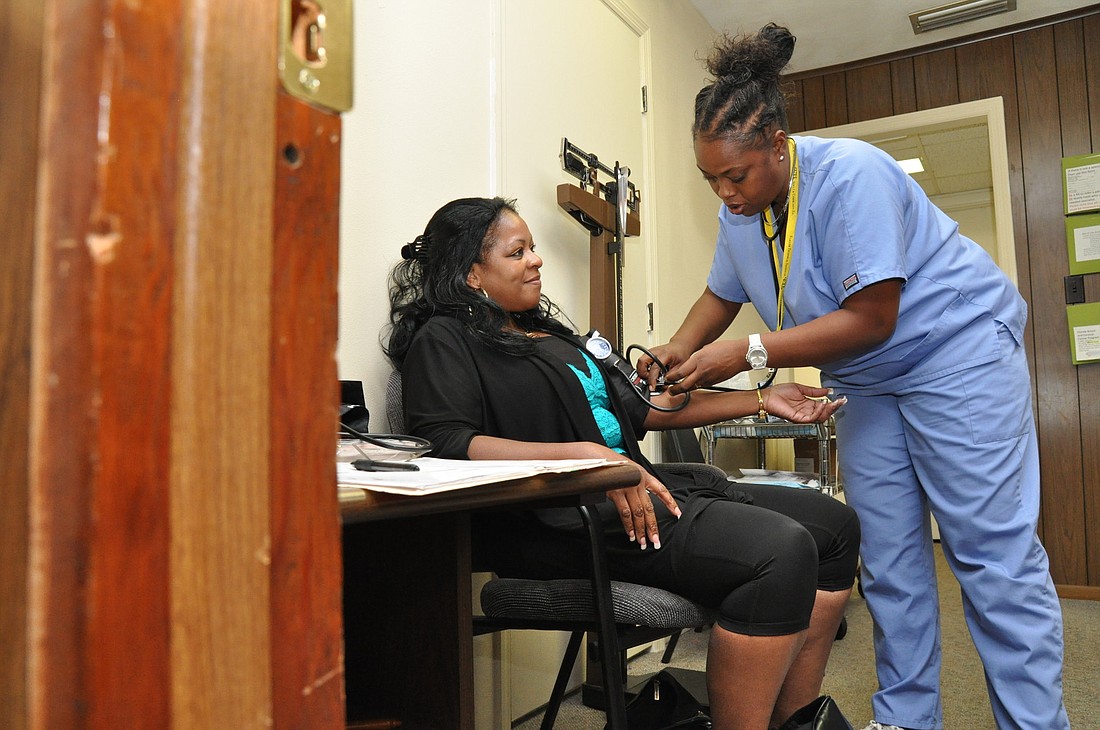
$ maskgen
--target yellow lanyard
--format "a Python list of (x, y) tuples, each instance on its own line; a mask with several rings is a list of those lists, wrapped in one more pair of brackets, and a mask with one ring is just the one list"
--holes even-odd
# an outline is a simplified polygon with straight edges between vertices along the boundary
[(774, 244), (776, 222), (770, 219), (772, 213), (770, 205), (765, 207), (761, 214), (765, 233), (771, 254), (776, 274), (777, 292), (777, 331), (782, 330), (784, 315), (783, 293), (789, 273), (793, 253), (798, 204), (799, 170), (794, 138), (788, 137), (788, 153), (790, 158), (791, 172), (788, 203), (786, 214), (787, 223), (784, 237), (783, 260), (779, 261), (778, 252)]

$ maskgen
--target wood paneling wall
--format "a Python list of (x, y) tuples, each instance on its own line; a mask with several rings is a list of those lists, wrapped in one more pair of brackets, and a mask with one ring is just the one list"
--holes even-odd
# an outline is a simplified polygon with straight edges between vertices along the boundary
[[(1100, 397), (1100, 364), (1071, 364), (1063, 285), (1068, 266), (1062, 210), (1061, 157), (1100, 152), (1100, 6), (1073, 18), (988, 39), (973, 39), (955, 46), (817, 72), (804, 72), (790, 76), (789, 120), (792, 131), (833, 126), (998, 96), (1004, 101), (1013, 219), (1020, 290), (1029, 304), (1028, 349), (1032, 366), (1043, 485), (1040, 530), (1051, 559), (1052, 574), (1062, 596), (1100, 598)], [(1100, 275), (1086, 275), (1086, 301), (1100, 301)]]

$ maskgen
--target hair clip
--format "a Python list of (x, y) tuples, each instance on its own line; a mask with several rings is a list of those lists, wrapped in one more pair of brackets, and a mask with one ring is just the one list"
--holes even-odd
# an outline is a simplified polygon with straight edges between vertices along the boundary
[(406, 260), (415, 259), (423, 263), (427, 259), (428, 253), (428, 246), (430, 239), (425, 235), (418, 235), (412, 242), (404, 244), (401, 249), (401, 257)]

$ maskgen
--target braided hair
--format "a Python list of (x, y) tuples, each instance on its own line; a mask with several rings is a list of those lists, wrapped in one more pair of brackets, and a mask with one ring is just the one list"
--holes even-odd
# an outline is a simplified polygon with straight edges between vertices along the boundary
[(390, 317), (387, 341), (383, 343), (383, 351), (399, 369), (416, 333), (434, 315), (448, 315), (459, 319), (478, 340), (490, 347), (514, 355), (525, 355), (534, 351), (535, 345), (528, 337), (504, 329), (512, 321), (525, 329), (569, 333), (569, 329), (558, 321), (559, 309), (543, 294), (537, 307), (525, 312), (507, 312), (495, 302), (468, 286), (467, 276), (474, 264), (482, 262), (494, 243), (498, 224), (504, 215), (518, 215), (514, 200), (496, 198), (462, 198), (447, 203), (432, 216), (422, 234), (402, 247), (402, 260), (391, 270), (389, 287)]
[(707, 69), (715, 79), (698, 92), (695, 101), (695, 116), (692, 130), (693, 138), (707, 141), (726, 137), (748, 146), (766, 143), (769, 130), (787, 127), (785, 103), (779, 82), (780, 74), (792, 57), (796, 39), (788, 29), (770, 22), (755, 34), (732, 37), (726, 33), (716, 42), (714, 50), (707, 61)]

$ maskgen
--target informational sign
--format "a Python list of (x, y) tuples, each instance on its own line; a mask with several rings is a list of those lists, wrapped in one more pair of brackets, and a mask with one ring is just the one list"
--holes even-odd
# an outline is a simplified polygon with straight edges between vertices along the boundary
[(1100, 273), (1100, 214), (1082, 214), (1065, 216), (1067, 247), (1070, 274)]
[(1067, 318), (1069, 329), (1069, 337), (1073, 364), (1080, 364), (1100, 361), (1100, 302), (1067, 306)]
[(1100, 154), (1085, 155), (1066, 157), (1062, 159), (1064, 203), (1064, 214), (1069, 215), (1088, 212), (1100, 211)]

